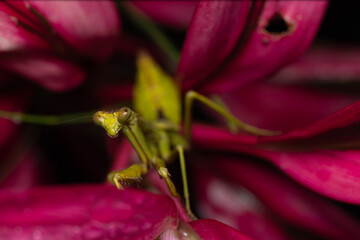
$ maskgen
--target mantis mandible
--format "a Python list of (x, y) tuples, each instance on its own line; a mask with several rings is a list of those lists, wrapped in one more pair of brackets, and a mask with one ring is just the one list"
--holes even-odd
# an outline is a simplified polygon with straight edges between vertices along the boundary
[(110, 137), (117, 137), (119, 132), (122, 132), (132, 145), (141, 160), (141, 163), (134, 164), (123, 170), (115, 171), (108, 174), (108, 180), (119, 189), (123, 189), (124, 186), (132, 183), (141, 181), (143, 175), (147, 173), (150, 168), (156, 169), (160, 177), (164, 179), (171, 193), (174, 197), (178, 197), (179, 195), (170, 177), (170, 173), (166, 167), (166, 163), (171, 160), (174, 155), (178, 154), (181, 168), (185, 206), (189, 216), (193, 216), (190, 205), (188, 186), (185, 165), (184, 150), (189, 148), (191, 132), (191, 110), (194, 100), (198, 100), (224, 117), (231, 125), (256, 135), (273, 135), (274, 132), (258, 128), (244, 123), (235, 117), (220, 104), (194, 91), (190, 91), (185, 94), (184, 119), (184, 137), (181, 133), (181, 108), (180, 91), (171, 77), (164, 72), (151, 58), (148, 54), (141, 52), (137, 60), (137, 73), (134, 94), (134, 111), (127, 107), (123, 107), (117, 110), (107, 111), (98, 111), (93, 116), (93, 121), (98, 125), (104, 128)]

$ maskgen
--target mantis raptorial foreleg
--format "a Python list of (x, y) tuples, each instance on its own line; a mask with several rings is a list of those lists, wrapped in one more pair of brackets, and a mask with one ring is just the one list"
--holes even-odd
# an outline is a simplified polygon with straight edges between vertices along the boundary
[(116, 171), (109, 173), (107, 177), (109, 182), (113, 183), (118, 189), (123, 189), (125, 185), (132, 184), (136, 182), (140, 183), (142, 179), (142, 175), (146, 174), (148, 170), (146, 165), (142, 164), (134, 164), (129, 167), (125, 169), (120, 171)]
[(271, 136), (279, 133), (272, 131), (261, 129), (245, 123), (241, 121), (220, 105), (216, 103), (210, 99), (194, 91), (188, 91), (185, 96), (185, 110), (184, 123), (185, 139), (190, 142), (191, 136), (191, 128), (192, 120), (191, 122), (192, 114), (191, 109), (194, 100), (198, 100), (207, 106), (215, 111), (222, 116), (233, 125), (234, 125), (243, 130), (256, 135)]

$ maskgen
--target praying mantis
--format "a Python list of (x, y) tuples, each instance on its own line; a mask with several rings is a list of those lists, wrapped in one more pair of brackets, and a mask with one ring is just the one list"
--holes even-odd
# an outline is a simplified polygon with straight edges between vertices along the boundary
[[(189, 91), (185, 94), (184, 107), (183, 135), (181, 129), (182, 111), (180, 90), (172, 77), (165, 73), (146, 52), (140, 52), (137, 59), (137, 71), (133, 103), (134, 110), (127, 107), (108, 111), (97, 111), (92, 117), (94, 123), (104, 128), (109, 136), (115, 138), (121, 132), (129, 141), (142, 162), (131, 165), (125, 169), (108, 173), (107, 180), (119, 189), (141, 181), (143, 176), (151, 169), (155, 169), (164, 180), (172, 196), (179, 197), (179, 193), (171, 179), (171, 176), (166, 166), (178, 154), (183, 184), (183, 192), (186, 210), (190, 218), (196, 218), (191, 210), (185, 162), (184, 151), (189, 149), (191, 141), (192, 109), (193, 102), (197, 100), (212, 109), (226, 119), (231, 130), (239, 129), (257, 135), (274, 135), (279, 133), (277, 132), (261, 129), (245, 123), (233, 116), (221, 102), (210, 99), (194, 91)], [(0, 110), (0, 117), (10, 119), (16, 122), (25, 122), (49, 125), (55, 125), (72, 122), (88, 122), (88, 115), (74, 119), (78, 114), (58, 116), (24, 114), (19, 112), (8, 112)]]
[(134, 92), (134, 110), (127, 107), (109, 111), (98, 111), (93, 116), (94, 123), (104, 128), (110, 137), (117, 137), (120, 131), (127, 138), (139, 156), (141, 163), (136, 163), (125, 169), (108, 173), (108, 180), (119, 189), (123, 189), (125, 185), (141, 181), (142, 177), (152, 168), (156, 169), (160, 177), (164, 179), (167, 186), (172, 196), (177, 197), (179, 196), (166, 165), (176, 154), (179, 156), (183, 186), (183, 190), (186, 210), (189, 216), (194, 218), (190, 205), (189, 193), (187, 180), (184, 154), (184, 150), (189, 149), (191, 139), (191, 110), (194, 100), (199, 101), (212, 109), (226, 119), (231, 125), (256, 135), (273, 135), (274, 132), (262, 129), (246, 124), (235, 117), (220, 104), (194, 91), (190, 91), (185, 94), (184, 119), (184, 135), (181, 134), (181, 106), (180, 93), (179, 89), (171, 77), (164, 72), (152, 59), (147, 53), (141, 52), (138, 57), (137, 64), (138, 69)]

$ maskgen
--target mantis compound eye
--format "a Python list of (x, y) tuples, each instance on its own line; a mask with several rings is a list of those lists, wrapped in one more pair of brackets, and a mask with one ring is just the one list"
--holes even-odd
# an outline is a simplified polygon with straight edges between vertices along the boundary
[(120, 124), (125, 124), (129, 119), (132, 113), (132, 110), (126, 107), (124, 107), (120, 109), (118, 113), (117, 119)]

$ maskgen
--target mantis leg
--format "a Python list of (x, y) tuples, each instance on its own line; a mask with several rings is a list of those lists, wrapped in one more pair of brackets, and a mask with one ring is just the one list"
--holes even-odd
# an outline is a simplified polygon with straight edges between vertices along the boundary
[[(171, 194), (175, 197), (179, 196), (178, 195), (176, 188), (174, 184), (171, 180), (169, 171), (166, 167), (164, 160), (153, 154), (141, 130), (138, 126), (136, 121), (128, 126), (123, 127), (122, 131), (134, 147), (137, 152), (142, 160), (144, 165), (147, 167), (151, 165), (155, 166), (160, 176), (164, 179)], [(130, 168), (134, 166), (133, 164)]]
[(116, 171), (109, 173), (107, 177), (109, 182), (110, 182), (115, 185), (118, 189), (122, 189), (127, 185), (131, 184), (135, 182), (141, 182), (142, 178), (142, 175), (147, 173), (147, 166), (144, 164), (134, 164), (129, 167), (125, 169), (120, 171)]
[(195, 215), (192, 213), (190, 203), (189, 191), (187, 179), (186, 168), (184, 153), (184, 150), (182, 146), (178, 145), (177, 144), (176, 151), (178, 152), (179, 156), (180, 165), (182, 178), (183, 184), (183, 189), (185, 204), (186, 210), (188, 214), (191, 218), (196, 219)]
[(260, 135), (269, 136), (274, 135), (279, 133), (272, 131), (261, 129), (245, 123), (241, 121), (220, 105), (216, 103), (210, 99), (194, 91), (190, 91), (186, 93), (185, 100), (185, 118), (184, 122), (185, 134), (185, 140), (190, 141), (191, 130), (191, 126), (192, 122), (191, 121), (192, 115), (191, 111), (192, 105), (194, 100), (198, 100), (207, 106), (215, 111), (222, 116), (233, 125), (238, 127), (243, 130), (256, 135)]
[(180, 196), (179, 195), (174, 184), (170, 178), (170, 174), (167, 168), (166, 168), (164, 160), (158, 157), (155, 157), (156, 164), (155, 165), (159, 175), (164, 179), (170, 192), (172, 196), (176, 197)]

